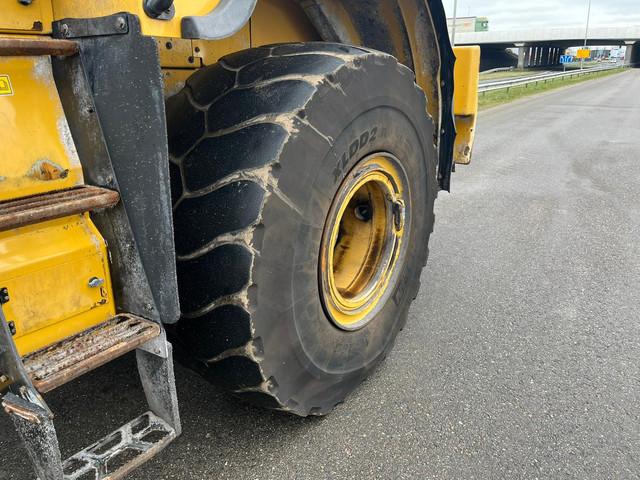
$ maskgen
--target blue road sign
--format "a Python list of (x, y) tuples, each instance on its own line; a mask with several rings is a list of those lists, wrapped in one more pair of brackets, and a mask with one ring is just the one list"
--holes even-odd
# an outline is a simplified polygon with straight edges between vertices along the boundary
[(560, 62), (561, 64), (572, 63), (573, 61), (573, 56), (569, 55), (562, 55), (560, 58)]

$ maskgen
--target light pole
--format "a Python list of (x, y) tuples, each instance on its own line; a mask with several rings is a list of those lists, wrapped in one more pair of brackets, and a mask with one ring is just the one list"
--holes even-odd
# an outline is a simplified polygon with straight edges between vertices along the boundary
[(453, 20), (452, 25), (451, 42), (452, 46), (455, 46), (456, 25), (457, 21), (457, 0), (454, 0)]
[[(588, 37), (590, 19), (591, 5), (592, 0), (588, 0), (588, 11), (586, 25), (585, 35), (585, 39), (583, 49), (587, 49)], [(584, 65), (584, 58), (581, 58), (581, 70), (583, 69)]]

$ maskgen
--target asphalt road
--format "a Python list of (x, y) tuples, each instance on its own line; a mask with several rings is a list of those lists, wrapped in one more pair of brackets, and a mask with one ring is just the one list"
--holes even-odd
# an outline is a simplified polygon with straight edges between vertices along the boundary
[[(455, 173), (452, 195), (441, 194), (437, 204), (437, 223), (422, 289), (394, 351), (377, 373), (328, 418), (301, 419), (240, 405), (181, 367), (176, 368), (185, 434), (160, 456), (136, 472), (131, 479), (342, 479), (631, 478), (640, 475), (640, 69), (588, 82), (482, 113), (473, 164)], [(142, 412), (145, 405), (130, 355), (46, 396), (57, 418), (64, 453), (70, 454)], [(0, 478), (31, 479), (24, 455), (6, 417), (0, 416)]]

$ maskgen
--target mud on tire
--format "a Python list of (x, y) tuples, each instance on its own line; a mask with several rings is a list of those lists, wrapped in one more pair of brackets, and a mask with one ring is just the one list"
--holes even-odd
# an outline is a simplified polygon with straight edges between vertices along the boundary
[[(426, 261), (428, 238), (433, 226), (433, 205), (437, 190), (433, 123), (426, 113), (425, 94), (415, 85), (413, 73), (387, 54), (328, 42), (268, 46), (235, 53), (192, 75), (181, 92), (167, 100), (167, 109), (179, 283), (182, 317), (173, 331), (173, 340), (206, 378), (253, 403), (302, 415), (324, 415), (345, 398), (385, 356), (405, 322), (409, 305), (417, 293), (420, 273)], [(329, 321), (321, 303), (318, 281), (318, 258), (323, 229), (331, 203), (340, 183), (359, 159), (378, 151), (392, 152), (401, 161), (408, 174), (414, 212), (408, 236), (407, 254), (390, 296), (373, 321), (357, 331), (349, 332), (337, 328)]]

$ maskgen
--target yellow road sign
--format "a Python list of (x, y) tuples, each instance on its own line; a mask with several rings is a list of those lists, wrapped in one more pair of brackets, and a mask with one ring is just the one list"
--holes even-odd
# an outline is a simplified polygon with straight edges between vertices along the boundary
[(581, 59), (586, 59), (590, 58), (591, 54), (591, 51), (588, 49), (579, 49), (576, 55), (576, 58)]

